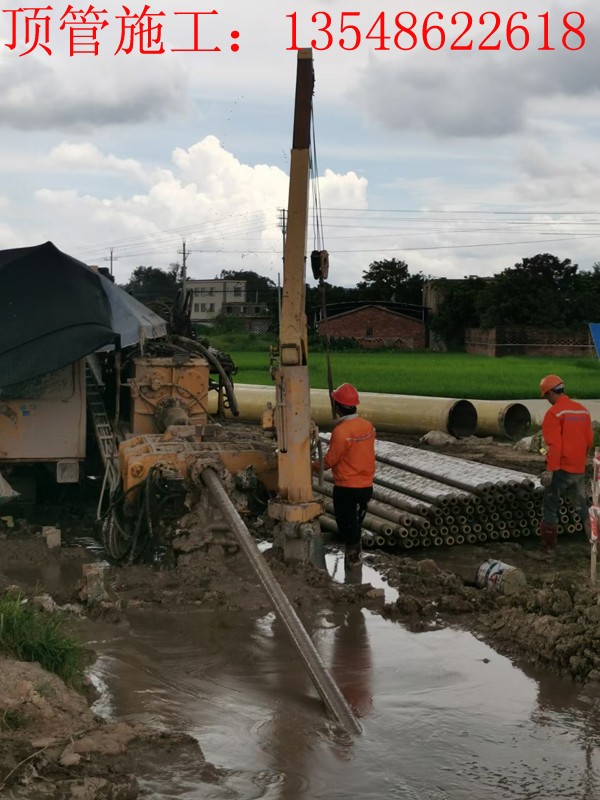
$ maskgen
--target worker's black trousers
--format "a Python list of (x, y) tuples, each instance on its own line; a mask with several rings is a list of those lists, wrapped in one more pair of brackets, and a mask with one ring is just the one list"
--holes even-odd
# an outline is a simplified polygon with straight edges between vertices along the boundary
[(356, 488), (334, 486), (333, 493), (333, 499), (334, 511), (340, 538), (346, 545), (355, 545), (360, 543), (362, 523), (367, 510), (367, 506), (373, 491), (372, 487)]

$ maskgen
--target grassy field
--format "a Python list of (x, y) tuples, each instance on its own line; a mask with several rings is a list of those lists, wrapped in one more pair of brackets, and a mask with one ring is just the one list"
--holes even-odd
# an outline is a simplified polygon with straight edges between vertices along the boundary
[[(591, 399), (600, 397), (600, 364), (596, 358), (552, 358), (516, 357), (494, 358), (463, 354), (372, 352), (333, 352), (331, 358), (334, 386), (346, 381), (355, 384), (359, 390), (373, 392), (482, 399), (521, 399), (537, 397), (540, 378), (549, 373), (557, 373), (565, 381), (568, 394), (574, 398)], [(223, 342), (219, 345), (229, 352), (239, 369), (234, 381), (241, 384), (271, 385), (268, 350), (254, 351), (237, 350)], [(309, 354), (310, 382), (312, 388), (327, 388), (326, 354), (316, 352)]]

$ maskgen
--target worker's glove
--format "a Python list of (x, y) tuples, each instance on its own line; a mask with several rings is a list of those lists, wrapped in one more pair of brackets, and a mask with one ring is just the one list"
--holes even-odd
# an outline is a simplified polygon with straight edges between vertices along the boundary
[(553, 476), (553, 471), (546, 470), (540, 474), (540, 480), (541, 484), (545, 489), (551, 484)]

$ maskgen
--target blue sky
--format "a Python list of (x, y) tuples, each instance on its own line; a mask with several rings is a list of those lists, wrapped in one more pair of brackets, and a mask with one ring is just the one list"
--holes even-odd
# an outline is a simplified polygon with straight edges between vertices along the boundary
[[(188, 270), (193, 277), (213, 277), (222, 269), (252, 269), (275, 279), (281, 267), (281, 234), (277, 226), (277, 209), (286, 206), (297, 54), (290, 50), (290, 13), (297, 12), (299, 45), (323, 41), (310, 14), (326, 10), (339, 30), (342, 13), (361, 12), (344, 20), (358, 25), (364, 38), (356, 51), (344, 52), (335, 44), (327, 51), (314, 50), (316, 140), (325, 245), (331, 254), (330, 281), (353, 286), (372, 260), (395, 257), (406, 260), (411, 270), (442, 277), (491, 274), (537, 252), (551, 252), (587, 268), (600, 259), (600, 74), (599, 9), (561, 0), (552, 3), (512, 0), (501, 3), (422, 0), (395, 7), (337, 2), (279, 3), (272, 0), (214, 2), (218, 14), (201, 18), (201, 44), (222, 45), (222, 53), (170, 53), (191, 40), (190, 15), (173, 13), (202, 8), (188, 0), (166, 4), (151, 3), (151, 12), (163, 11), (164, 54), (113, 54), (119, 37), (120, 3), (104, 3), (109, 26), (99, 33), (100, 55), (68, 54), (68, 34), (58, 31), (58, 20), (68, 4), (52, 2), (51, 56), (37, 48), (27, 55), (22, 17), (18, 17), (16, 47), (11, 50), (10, 14), (0, 14), (0, 248), (34, 245), (47, 240), (89, 263), (103, 264), (113, 248), (115, 273), (123, 281), (140, 264), (164, 267), (177, 260), (184, 238), (189, 252)], [(412, 9), (417, 19), (417, 46), (409, 51), (375, 51), (364, 35), (382, 10), (393, 43), (395, 13)], [(456, 38), (470, 11), (473, 51), (427, 50), (422, 43), (422, 22), (429, 11), (443, 13), (447, 43)], [(586, 45), (574, 52), (562, 44), (564, 12), (583, 12)], [(498, 13), (500, 50), (484, 52), (476, 49), (491, 25), (479, 25), (480, 13)], [(506, 46), (507, 19), (520, 10), (512, 22), (526, 25), (531, 43), (519, 52)], [(547, 11), (551, 51), (540, 51), (544, 13)], [(2, 11), (14, 7), (2, 0)]]

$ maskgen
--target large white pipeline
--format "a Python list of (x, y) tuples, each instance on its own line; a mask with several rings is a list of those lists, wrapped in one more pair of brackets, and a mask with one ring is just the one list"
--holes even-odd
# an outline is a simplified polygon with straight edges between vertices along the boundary
[[(381, 431), (411, 434), (423, 434), (433, 430), (445, 431), (459, 438), (469, 437), (475, 433), (477, 422), (477, 413), (471, 400), (360, 392), (361, 403), (359, 409), (361, 415), (369, 420)], [(268, 402), (275, 404), (275, 387), (236, 383), (235, 392), (241, 420), (259, 421)], [(326, 428), (333, 424), (328, 390), (312, 389), (310, 394), (312, 417), (320, 428)], [(209, 413), (215, 413), (217, 409), (215, 392), (209, 395)]]
[(528, 409), (524, 404), (516, 402), (481, 400), (471, 400), (477, 412), (477, 425), (475, 433), (478, 436), (504, 436), (509, 439), (516, 440), (526, 436), (531, 426), (531, 415)]

